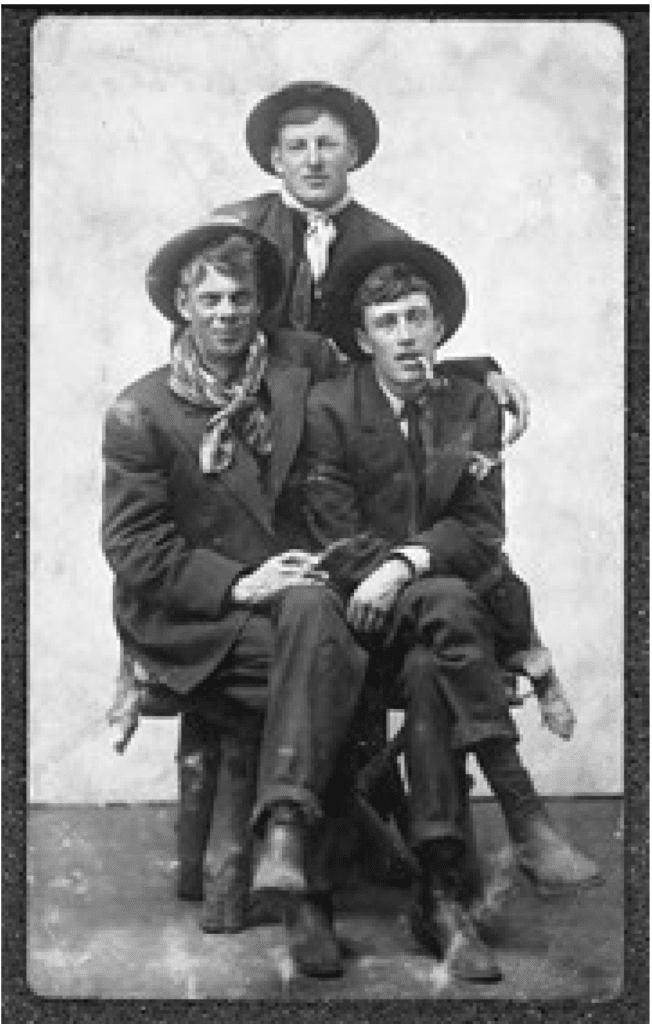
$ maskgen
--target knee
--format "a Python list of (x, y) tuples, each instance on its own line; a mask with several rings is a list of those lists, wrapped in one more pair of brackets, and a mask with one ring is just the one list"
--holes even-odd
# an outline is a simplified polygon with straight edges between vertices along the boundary
[(468, 583), (458, 577), (433, 577), (416, 581), (404, 590), (402, 597), (409, 605), (411, 609), (430, 614), (445, 621), (456, 622), (462, 621), (479, 608), (479, 598)]
[(460, 578), (451, 576), (430, 577), (418, 583), (423, 586), (423, 596), (431, 602), (447, 604), (454, 606), (465, 606), (476, 603), (477, 599), (476, 594), (468, 583)]
[(333, 621), (340, 620), (344, 622), (344, 607), (341, 599), (336, 593), (326, 586), (312, 585), (290, 587), (282, 596), (280, 600), (279, 619), (287, 623), (300, 621), (304, 622)]

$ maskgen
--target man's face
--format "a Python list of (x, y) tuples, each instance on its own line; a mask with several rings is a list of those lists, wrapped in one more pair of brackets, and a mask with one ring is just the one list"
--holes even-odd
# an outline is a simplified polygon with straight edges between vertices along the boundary
[(328, 207), (343, 197), (347, 188), (347, 173), (356, 165), (357, 149), (344, 124), (327, 112), (322, 112), (311, 124), (285, 124), (280, 130), (278, 145), (272, 148), (272, 165), (292, 196), (305, 205), (318, 210)]
[(227, 372), (242, 361), (256, 332), (258, 311), (257, 295), (253, 273), (245, 275), (238, 279), (209, 265), (200, 282), (177, 289), (177, 306), (182, 316), (191, 324), (199, 353), (206, 366), (217, 371)]
[(444, 334), (443, 319), (434, 316), (430, 298), (425, 292), (415, 292), (395, 300), (368, 305), (364, 310), (364, 331), (360, 332), (358, 340), (363, 350), (372, 357), (377, 377), (391, 391), (399, 397), (408, 397), (417, 393), (422, 389), (436, 357), (436, 349)]

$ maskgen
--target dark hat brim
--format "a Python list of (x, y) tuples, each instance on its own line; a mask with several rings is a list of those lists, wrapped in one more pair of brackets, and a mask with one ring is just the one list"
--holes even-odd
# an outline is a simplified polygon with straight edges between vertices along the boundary
[(146, 288), (153, 305), (168, 319), (177, 323), (181, 317), (176, 307), (175, 292), (179, 282), (180, 271), (195, 255), (208, 246), (222, 242), (234, 234), (254, 243), (258, 264), (262, 309), (263, 313), (274, 307), (280, 298), (284, 285), (284, 273), (282, 255), (276, 244), (259, 232), (243, 225), (233, 218), (220, 217), (196, 226), (173, 237), (156, 254), (150, 264), (146, 276)]
[(352, 323), (354, 302), (357, 292), (371, 272), (382, 265), (393, 264), (405, 264), (434, 288), (442, 304), (445, 331), (440, 344), (448, 340), (458, 329), (465, 315), (467, 302), (466, 290), (463, 278), (453, 263), (438, 250), (423, 243), (407, 239), (378, 241), (356, 251), (341, 265), (331, 285), (331, 307), (339, 323)]
[(271, 161), (271, 150), (276, 143), (279, 120), (284, 113), (295, 108), (309, 106), (322, 108), (329, 111), (346, 123), (357, 142), (358, 157), (353, 169), (359, 168), (369, 160), (377, 148), (379, 136), (378, 121), (372, 109), (365, 100), (348, 90), (324, 82), (300, 81), (289, 85), (263, 98), (249, 114), (246, 125), (246, 140), (249, 151), (260, 167), (268, 173), (275, 174)]

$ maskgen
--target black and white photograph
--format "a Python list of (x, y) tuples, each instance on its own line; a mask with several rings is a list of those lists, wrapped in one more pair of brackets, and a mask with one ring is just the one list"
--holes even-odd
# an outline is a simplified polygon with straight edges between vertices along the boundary
[(27, 890), (27, 985), (47, 999), (313, 1002), (466, 1000), (606, 1002), (624, 991), (624, 933), (626, 88), (625, 36), (600, 18), (272, 16), (65, 13), (62, 7), (32, 27), (29, 393), (29, 566)]

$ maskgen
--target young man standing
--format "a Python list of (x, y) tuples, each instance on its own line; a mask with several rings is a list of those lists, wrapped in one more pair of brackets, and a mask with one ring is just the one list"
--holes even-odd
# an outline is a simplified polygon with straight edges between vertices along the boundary
[[(309, 356), (320, 374), (330, 375), (336, 364), (324, 353), (325, 337), (334, 338), (339, 356), (358, 358), (350, 324), (333, 298), (332, 285), (341, 267), (356, 251), (377, 241), (408, 238), (407, 232), (360, 204), (350, 192), (349, 175), (372, 159), (379, 142), (379, 126), (375, 114), (363, 98), (346, 89), (324, 82), (298, 81), (262, 98), (247, 117), (246, 138), (251, 156), (262, 169), (280, 180), (281, 189), (218, 207), (216, 213), (232, 216), (275, 241), (283, 256), (284, 280), (280, 299), (266, 319), (279, 353), (305, 359), (306, 355), (294, 352), (293, 331), (311, 331), (317, 335), (316, 351)], [(494, 392), (498, 401), (514, 414), (513, 441), (527, 428), (528, 401), (520, 386), (502, 374), (497, 363), (490, 357), (451, 360), (449, 371), (486, 383)]]

